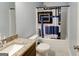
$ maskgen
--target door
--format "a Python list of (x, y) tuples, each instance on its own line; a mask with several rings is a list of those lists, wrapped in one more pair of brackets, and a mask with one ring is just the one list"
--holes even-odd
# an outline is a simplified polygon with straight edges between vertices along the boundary
[[(71, 54), (71, 56), (76, 56), (77, 54), (76, 49), (74, 49), (74, 46), (77, 46), (78, 43), (77, 43), (79, 40), (77, 40), (78, 38), (77, 39), (78, 30), (77, 32), (78, 28), (78, 23), (77, 25), (78, 20), (77, 15), (78, 17), (77, 12), (78, 14), (77, 10), (78, 11), (77, 7), (78, 9), (78, 3), (76, 2), (71, 2), (69, 3), (70, 7), (68, 9), (68, 23), (67, 21), (68, 25), (67, 23), (68, 31), (67, 30), (68, 35), (69, 45), (69, 49)], [(78, 37), (79, 37), (79, 36), (78, 35)]]
[(77, 2), (77, 42), (76, 46), (77, 46), (75, 50), (77, 56), (79, 56), (79, 2)]

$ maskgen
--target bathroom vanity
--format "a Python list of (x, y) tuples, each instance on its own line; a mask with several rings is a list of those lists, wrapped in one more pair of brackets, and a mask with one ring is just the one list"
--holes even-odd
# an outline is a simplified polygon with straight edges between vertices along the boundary
[(8, 56), (35, 56), (36, 54), (36, 47), (35, 49), (36, 45), (36, 40), (32, 39), (27, 39), (21, 38), (17, 38), (5, 44), (4, 45), (4, 46), (0, 48), (0, 53), (7, 53)]

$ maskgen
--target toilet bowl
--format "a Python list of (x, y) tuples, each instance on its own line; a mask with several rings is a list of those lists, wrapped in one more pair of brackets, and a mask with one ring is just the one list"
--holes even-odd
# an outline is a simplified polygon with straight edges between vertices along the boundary
[(40, 43), (36, 48), (37, 54), (41, 55), (42, 56), (48, 56), (48, 53), (50, 48), (49, 44), (45, 43)]

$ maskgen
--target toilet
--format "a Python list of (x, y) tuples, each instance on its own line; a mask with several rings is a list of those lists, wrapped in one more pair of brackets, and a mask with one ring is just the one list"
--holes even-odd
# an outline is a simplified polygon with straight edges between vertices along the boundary
[(48, 56), (48, 53), (50, 48), (49, 44), (45, 43), (41, 43), (36, 47), (37, 55), (44, 56)]

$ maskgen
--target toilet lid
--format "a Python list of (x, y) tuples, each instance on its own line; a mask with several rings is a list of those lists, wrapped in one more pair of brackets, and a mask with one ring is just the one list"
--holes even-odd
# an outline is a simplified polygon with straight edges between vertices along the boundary
[(43, 52), (48, 51), (50, 47), (49, 48), (49, 44), (44, 43), (40, 43), (37, 47), (36, 49), (41, 52)]

